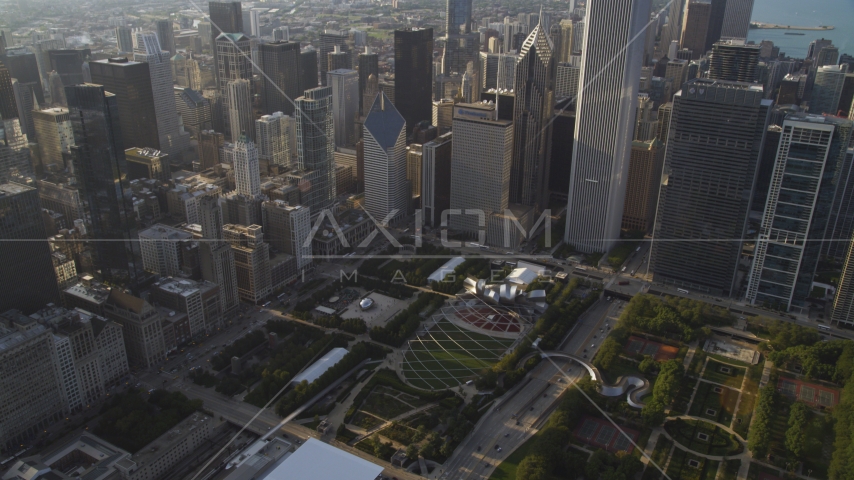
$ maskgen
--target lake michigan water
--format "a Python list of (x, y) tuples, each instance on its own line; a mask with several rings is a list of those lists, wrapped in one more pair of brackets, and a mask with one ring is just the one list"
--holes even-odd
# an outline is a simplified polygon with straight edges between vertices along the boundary
[[(832, 40), (842, 53), (854, 54), (854, 0), (755, 0), (751, 21), (788, 25), (807, 26), (832, 25), (837, 27), (831, 31), (772, 30), (750, 29), (748, 40), (758, 43), (763, 40), (771, 40), (781, 51), (794, 58), (805, 58), (810, 41), (819, 38), (826, 38)], [(785, 35), (786, 32), (804, 33), (806, 35)]]

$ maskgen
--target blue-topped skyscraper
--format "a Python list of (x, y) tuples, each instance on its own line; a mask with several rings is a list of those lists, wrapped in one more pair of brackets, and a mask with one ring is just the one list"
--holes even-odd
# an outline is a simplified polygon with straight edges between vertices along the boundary
[(365, 210), (378, 222), (382, 222), (390, 216), (389, 222), (406, 215), (408, 200), (406, 180), (406, 123), (403, 117), (382, 91), (376, 98), (368, 113), (363, 126), (365, 194)]
[(70, 147), (73, 165), (83, 196), (88, 204), (88, 212), (91, 219), (90, 235), (95, 255), (95, 265), (103, 277), (115, 285), (126, 285), (135, 290), (142, 274), (142, 264), (137, 240), (136, 223), (126, 166), (125, 151), (122, 139), (117, 99), (115, 95), (106, 91), (102, 85), (83, 84), (65, 87), (75, 144)]
[(579, 85), (583, 86), (579, 92), (577, 100), (573, 155), (569, 185), (565, 242), (584, 252), (608, 252), (620, 236), (625, 192), (644, 44), (642, 31), (649, 19), (650, 0), (613, 0), (590, 2), (587, 7)]
[(548, 170), (550, 154), (552, 128), (550, 120), (554, 112), (554, 74), (555, 62), (552, 42), (547, 32), (539, 22), (525, 40), (520, 51), (520, 58), (516, 66), (514, 118), (514, 153), (510, 179), (510, 203), (532, 206), (539, 210), (548, 208)]
[(766, 206), (747, 289), (747, 300), (752, 303), (786, 311), (806, 311), (806, 301), (810, 294), (823, 243), (827, 236), (830, 213), (839, 207), (833, 204), (839, 197), (837, 190), (846, 186), (845, 178), (851, 167), (851, 157), (846, 154), (854, 123), (850, 120), (835, 117), (795, 113), (788, 116), (784, 121)]
[(471, 29), (472, 19), (472, 0), (447, 0), (446, 21), (446, 37), (443, 70), (443, 74), (463, 74), (469, 61), (478, 64), (478, 58), (480, 34), (476, 32), (472, 33)]

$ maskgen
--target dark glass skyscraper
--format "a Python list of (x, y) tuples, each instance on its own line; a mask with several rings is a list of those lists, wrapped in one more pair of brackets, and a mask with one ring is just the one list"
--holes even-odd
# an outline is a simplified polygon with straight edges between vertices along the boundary
[(300, 56), (301, 68), (301, 87), (305, 90), (311, 89), (318, 86), (318, 65), (317, 50), (312, 48), (301, 52)]
[(28, 314), (43, 308), (47, 303), (59, 301), (59, 293), (44, 225), (41, 216), (41, 208), (37, 189), (12, 183), (0, 184), (0, 263), (3, 267), (0, 277), (0, 287), (3, 293), (0, 297), (0, 311), (6, 311), (13, 308), (19, 309)]
[(103, 277), (115, 284), (126, 284), (134, 291), (141, 279), (142, 266), (137, 239), (136, 225), (132, 202), (132, 195), (126, 175), (127, 170), (119, 118), (118, 96), (105, 91), (105, 86), (90, 84), (66, 87), (65, 91), (71, 118), (75, 145), (71, 147), (71, 156), (83, 195), (88, 204), (91, 221), (91, 236), (95, 254), (95, 264)]
[(757, 68), (759, 60), (759, 45), (746, 45), (740, 41), (726, 41), (713, 44), (710, 60), (708, 79), (747, 82), (753, 83), (757, 78)]
[(211, 43), (213, 44), (216, 38), (222, 33), (243, 33), (242, 16), (242, 9), (241, 2), (237, 1), (233, 2), (217, 2), (211, 1), (209, 4), (209, 15), (211, 27)]
[[(339, 46), (341, 52), (350, 53), (347, 45), (348, 33), (344, 31), (327, 30), (320, 34), (320, 81), (323, 86), (327, 85), (326, 73), (334, 68), (329, 68), (329, 62), (328, 58), (329, 54), (335, 51), (335, 46)], [(307, 89), (312, 87), (305, 87)]]
[(764, 99), (761, 85), (715, 80), (695, 79), (686, 83), (674, 99), (650, 263), (655, 281), (718, 295), (737, 295), (737, 273), (759, 161), (763, 148), (772, 101)]
[(175, 48), (174, 32), (172, 26), (172, 20), (158, 20), (155, 22), (156, 28), (156, 32), (161, 50), (170, 52), (173, 56), (176, 53)]
[(107, 59), (90, 62), (90, 70), (93, 84), (103, 85), (105, 90), (114, 94), (120, 114), (117, 120), (121, 122), (122, 143), (128, 148), (139, 147), (161, 148), (158, 133), (153, 93), (148, 63), (129, 60), (124, 57)]
[(446, 14), (446, 35), (466, 34), (471, 32), (472, 0), (448, 0)]
[(44, 95), (35, 54), (31, 53), (22, 53), (17, 50), (12, 51), (7, 51), (5, 55), (0, 55), (0, 61), (8, 68), (12, 78), (16, 78), (21, 85), (32, 88), (40, 105), (45, 104)]
[(0, 118), (5, 119), (18, 118), (19, 116), (14, 93), (12, 83), (12, 77), (8, 68), (0, 61)]
[(358, 61), (359, 83), (359, 111), (361, 115), (370, 105), (367, 106), (367, 108), (363, 105), (364, 101), (363, 97), (367, 86), (368, 77), (372, 74), (377, 78), (379, 77), (378, 56), (376, 53), (371, 52), (369, 47), (367, 47), (364, 53), (359, 54)]
[(432, 90), (433, 28), (394, 30), (395, 77), (395, 91), (400, 92), (396, 97), (394, 102), (395, 106), (405, 120), (407, 125), (416, 125), (423, 120), (432, 121)]
[(548, 205), (548, 161), (550, 157), (552, 126), (551, 118), (554, 112), (554, 74), (555, 62), (551, 41), (542, 24), (538, 24), (525, 40), (520, 51), (520, 58), (516, 67), (514, 119), (514, 153), (510, 179), (510, 202), (545, 209)]
[(64, 87), (84, 83), (83, 70), (83, 63), (90, 58), (91, 54), (89, 49), (78, 50), (72, 49), (60, 49), (58, 50), (49, 50), (48, 55), (50, 62), (50, 68), (58, 73)]
[(259, 45), (258, 56), (262, 73), (263, 91), (262, 96), (264, 113), (268, 114), (279, 111), (292, 116), (294, 109), (294, 100), (302, 95), (301, 82), (301, 65), (300, 42), (276, 41)]

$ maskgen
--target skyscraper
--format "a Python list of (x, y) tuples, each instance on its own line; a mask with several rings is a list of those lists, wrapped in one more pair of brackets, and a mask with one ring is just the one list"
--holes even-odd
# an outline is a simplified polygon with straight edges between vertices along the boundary
[[(160, 149), (174, 158), (180, 159), (182, 154), (189, 146), (189, 135), (179, 127), (178, 116), (173, 87), (170, 59), (169, 53), (162, 50), (156, 36), (150, 33), (137, 33), (137, 47), (134, 52), (134, 61), (148, 63), (156, 118)], [(171, 30), (171, 21), (168, 26)]]
[[(819, 67), (816, 73), (809, 108), (810, 113), (836, 115), (840, 107), (839, 103), (848, 67), (847, 63), (840, 65), (830, 65)], [(846, 111), (850, 105), (845, 107)]]
[(261, 195), (260, 180), (260, 176), (258, 152), (254, 143), (244, 134), (239, 137), (233, 148), (236, 193), (252, 197), (257, 197)]
[(220, 163), (220, 158), (219, 151), (224, 142), (224, 138), (223, 134), (212, 130), (204, 130), (199, 133), (199, 144), (198, 148), (199, 156), (199, 161), (201, 170), (206, 170)]
[(281, 200), (263, 202), (264, 230), (266, 234), (266, 240), (273, 247), (280, 252), (292, 255), (297, 258), (297, 267), (300, 271), (311, 263), (311, 244), (306, 245), (306, 240), (310, 238), (311, 226), (309, 208), (297, 205), (290, 205)]
[(168, 52), (170, 57), (176, 54), (174, 34), (172, 23), (172, 21), (167, 19), (167, 20), (155, 20), (156, 33), (159, 43), (160, 50)]
[(12, 77), (7, 67), (0, 61), (0, 118), (5, 119), (18, 118), (19, 114), (15, 99), (12, 82)]
[[(225, 129), (230, 139), (234, 140), (241, 134), (239, 130), (233, 131), (230, 124), (230, 110), (231, 106), (227, 87), (229, 82), (236, 80), (251, 80), (252, 76), (251, 51), (250, 39), (245, 35), (238, 33), (222, 33), (216, 40), (215, 45), (217, 53), (217, 61), (219, 89), (224, 101), (224, 117)], [(250, 85), (250, 98), (253, 93)]]
[(395, 98), (395, 106), (408, 125), (414, 126), (423, 120), (431, 120), (433, 33), (432, 28), (395, 30), (394, 35), (395, 75), (394, 84), (396, 92), (401, 92), (399, 98)]
[(569, 189), (565, 241), (584, 252), (608, 252), (620, 234), (630, 151), (630, 145), (635, 116), (634, 108), (638, 91), (643, 45), (641, 30), (648, 20), (650, 5), (647, 0), (620, 0), (612, 2), (593, 2), (587, 9), (580, 83), (584, 85), (578, 97), (572, 162)]
[(844, 262), (833, 303), (830, 321), (835, 324), (844, 326), (850, 328), (854, 323), (854, 242), (848, 242), (847, 253)]
[(40, 74), (36, 54), (19, 50), (8, 50), (5, 55), (0, 55), (0, 60), (8, 69), (12, 78), (16, 78), (21, 85), (27, 87), (32, 87), (39, 105), (43, 105), (45, 102), (43, 85)]
[(732, 40), (723, 42), (718, 42), (713, 45), (710, 60), (708, 78), (720, 80), (746, 82), (753, 83), (757, 78), (757, 70), (759, 55), (759, 45), (745, 45), (743, 41)]
[(665, 149), (663, 143), (656, 139), (651, 139), (646, 141), (633, 141), (632, 146), (622, 222), (622, 228), (631, 231), (641, 231), (645, 233), (650, 233), (653, 227), (659, 194), (659, 189)]
[(451, 215), (448, 219), (448, 226), (475, 238), (485, 237), (489, 218), (493, 213), (503, 214), (510, 204), (509, 194), (513, 153), (514, 124), (510, 121), (497, 119), (497, 105), (477, 103), (473, 104), (459, 104), (455, 106), (450, 172), (450, 210), (459, 209), (463, 215)]
[(705, 54), (706, 37), (707, 37), (712, 6), (708, 0), (690, 0), (686, 6), (681, 36), (680, 47), (692, 51), (692, 59), (698, 59)]
[(290, 168), (292, 152), (296, 151), (294, 118), (276, 111), (272, 115), (265, 115), (255, 122), (256, 130), (256, 139), (259, 157), (259, 161), (269, 166), (276, 165)]
[(422, 172), (421, 203), (424, 214), (425, 223), (434, 228), (441, 225), (441, 213), (450, 208), (451, 184), (452, 138), (453, 133), (449, 132), (423, 145), (422, 150)]
[(160, 137), (158, 133), (158, 125), (150, 73), (150, 67), (148, 63), (129, 60), (123, 57), (89, 62), (93, 79), (93, 83), (104, 86), (104, 90), (112, 94), (120, 112), (129, 112), (118, 116), (114, 120), (120, 122), (121, 128), (117, 130), (122, 136), (122, 144), (131, 147), (147, 147), (160, 149)]
[(712, 49), (713, 45), (721, 40), (721, 36), (728, 0), (710, 0), (711, 8), (709, 18), (709, 25), (707, 33), (705, 46), (702, 52), (706, 52)]
[(317, 50), (311, 48), (307, 48), (300, 53), (301, 77), (301, 88), (305, 90), (316, 88), (318, 85), (318, 63)]
[(62, 81), (63, 86), (67, 86), (79, 84), (84, 82), (83, 73), (83, 63), (90, 58), (90, 49), (79, 50), (71, 49), (48, 50), (48, 56), (50, 63), (50, 69), (58, 73)]
[(242, 20), (242, 13), (241, 2), (237, 1), (229, 2), (219, 2), (211, 1), (209, 4), (209, 15), (211, 31), (211, 40), (213, 44), (215, 40), (222, 33), (243, 33)]
[(247, 226), (226, 224), (223, 228), (223, 239), (230, 244), (234, 256), (237, 279), (238, 295), (242, 300), (256, 304), (262, 301), (271, 293), (271, 283), (269, 248), (269, 244), (264, 242), (262, 228), (259, 224)]
[(294, 111), (293, 100), (300, 96), (303, 91), (301, 87), (301, 59), (299, 42), (277, 41), (269, 43), (262, 43), (259, 47), (259, 65), (262, 72), (263, 93), (262, 102), (265, 113), (281, 112), (287, 115), (292, 115)]
[[(747, 227), (749, 205), (767, 128), (772, 101), (764, 99), (761, 85), (701, 79), (695, 79), (688, 82), (674, 98), (670, 122), (664, 169), (650, 262), (655, 281), (719, 295), (733, 295), (737, 293), (738, 264)], [(695, 141), (700, 137), (709, 139), (703, 142)]]
[(407, 213), (406, 158), (406, 123), (403, 117), (383, 92), (376, 98), (365, 120), (363, 127), (365, 186), (365, 210), (378, 222), (393, 222)]
[(204, 196), (199, 203), (199, 213), (202, 230), (202, 236), (206, 241), (199, 244), (202, 278), (219, 286), (220, 292), (221, 310), (224, 316), (236, 313), (240, 301), (237, 288), (237, 273), (235, 267), (234, 255), (229, 245), (223, 241), (223, 231), (222, 214), (217, 198), (210, 196)]
[(551, 40), (541, 24), (537, 24), (525, 40), (520, 51), (520, 59), (516, 67), (514, 118), (514, 152), (510, 183), (510, 202), (535, 207), (538, 211), (548, 207), (548, 161), (550, 157), (551, 135), (552, 130), (550, 120), (554, 112), (554, 74), (555, 62)]
[(844, 183), (838, 179), (851, 168), (846, 153), (854, 124), (846, 119), (797, 113), (788, 115), (784, 122), (764, 215), (748, 283), (746, 297), (749, 302), (790, 311), (793, 307), (802, 311), (810, 294), (837, 188), (844, 188)]
[(333, 70), (344, 69), (352, 69), (352, 54), (348, 51), (342, 51), (340, 45), (335, 45), (334, 50), (327, 55), (327, 73)]
[(255, 138), (254, 118), (252, 107), (251, 85), (249, 80), (241, 79), (228, 82), (227, 87), (226, 96), (228, 107), (228, 118), (233, 142), (242, 135), (246, 135), (251, 138)]
[(377, 79), (379, 75), (378, 54), (371, 52), (370, 47), (365, 47), (365, 51), (359, 54), (358, 59), (359, 89), (359, 111), (360, 115), (364, 115), (365, 111), (372, 103), (373, 98), (369, 101), (367, 106), (365, 105), (364, 96), (366, 92), (368, 84), (368, 79), (372, 74)]
[(332, 89), (332, 101), (335, 147), (343, 147), (355, 145), (357, 139), (355, 123), (358, 118), (358, 106), (359, 100), (358, 87), (359, 73), (353, 70), (345, 69), (338, 69), (327, 72), (327, 85)]
[(23, 175), (32, 174), (33, 172), (29, 149), (26, 135), (24, 135), (18, 118), (11, 118), (7, 119), (0, 119), (0, 182), (4, 183), (9, 182), (13, 174), (17, 173)]
[(116, 39), (117, 41), (117, 48), (119, 53), (129, 53), (133, 51), (133, 41), (132, 28), (125, 26), (119, 26), (115, 28)]
[(38, 140), (39, 150), (39, 156), (43, 165), (64, 165), (63, 153), (70, 154), (70, 147), (75, 143), (68, 109), (60, 108), (51, 108), (33, 112), (34, 126)]
[[(347, 44), (348, 35), (346, 31), (326, 30), (320, 34), (320, 49), (319, 53), (320, 59), (320, 77), (321, 85), (326, 85), (327, 78), (326, 74), (330, 70), (328, 62), (328, 55), (335, 51), (336, 46), (340, 47), (340, 51), (350, 54)], [(307, 86), (306, 89), (311, 88), (311, 86)]]
[(746, 39), (748, 34), (750, 20), (754, 4), (754, 0), (727, 0), (721, 32), (721, 39)]
[(126, 176), (127, 170), (119, 120), (119, 108), (117, 96), (100, 85), (84, 84), (66, 88), (75, 144), (71, 149), (71, 156), (84, 198), (88, 202), (96, 266), (104, 278), (109, 280), (115, 285), (128, 284), (134, 290), (140, 281), (142, 267), (137, 241), (136, 223), (132, 202), (132, 195)]
[(312, 215), (317, 215), (334, 203), (336, 195), (336, 187), (334, 161), (334, 135), (332, 101), (332, 89), (328, 87), (317, 87), (305, 91), (303, 96), (296, 99), (296, 132), (299, 169), (309, 173), (300, 186), (302, 205), (310, 207)]
[(472, 12), (472, 0), (447, 0), (446, 15), (446, 26), (445, 30), (448, 35), (466, 34), (471, 32)]
[(0, 299), (0, 312), (15, 308), (31, 313), (42, 308), (48, 303), (59, 301), (59, 294), (49, 246), (46, 241), (47, 237), (42, 219), (38, 191), (34, 188), (12, 183), (0, 184), (0, 257), (5, 273), (0, 279), (0, 287), (4, 293)]

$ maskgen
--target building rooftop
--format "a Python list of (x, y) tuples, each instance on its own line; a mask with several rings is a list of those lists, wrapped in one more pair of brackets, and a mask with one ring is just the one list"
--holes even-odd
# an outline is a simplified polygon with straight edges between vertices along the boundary
[(150, 463), (163, 455), (188, 436), (194, 432), (197, 428), (201, 428), (205, 422), (214, 422), (213, 417), (197, 412), (192, 414), (174, 427), (150, 443), (134, 454), (131, 458), (140, 468)]
[(186, 240), (194, 238), (191, 233), (162, 224), (157, 224), (138, 233), (141, 239), (160, 240)]
[(64, 292), (65, 294), (74, 296), (85, 300), (92, 303), (100, 304), (106, 301), (110, 294), (110, 288), (99, 284), (88, 284), (81, 282), (68, 288)]
[(334, 348), (301, 373), (293, 378), (292, 383), (297, 384), (305, 380), (309, 383), (311, 383), (340, 361), (348, 352), (345, 348)]
[(256, 480), (303, 480), (307, 479), (318, 480), (375, 480), (383, 470), (382, 466), (375, 464), (313, 438), (309, 438), (304, 444), (273, 469)]
[(0, 184), (0, 196), (9, 195), (15, 195), (29, 191), (33, 190), (34, 188), (14, 183), (7, 183), (5, 184)]
[(198, 282), (194, 280), (181, 278), (172, 278), (170, 277), (159, 281), (154, 285), (165, 291), (183, 296), (189, 296), (203, 290), (207, 291), (211, 288), (215, 288), (215, 285), (205, 282)]

